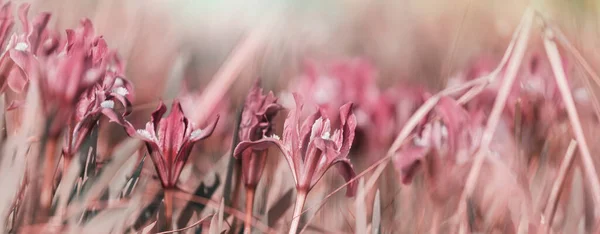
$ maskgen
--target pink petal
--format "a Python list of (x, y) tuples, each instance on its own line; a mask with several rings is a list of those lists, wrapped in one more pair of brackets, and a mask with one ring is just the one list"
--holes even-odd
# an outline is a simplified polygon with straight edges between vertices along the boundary
[(220, 116), (218, 114), (216, 118), (216, 119), (205, 128), (200, 130), (201, 132), (198, 134), (194, 134), (194, 132), (192, 132), (190, 137), (188, 141), (193, 142), (204, 139), (210, 136), (214, 131), (219, 120)]
[(343, 136), (343, 142), (338, 142), (338, 145), (342, 145), (341, 146), (340, 150), (343, 155), (347, 155), (349, 152), (355, 137), (355, 131), (357, 124), (356, 117), (352, 111), (353, 103), (348, 103), (344, 105), (340, 108), (341, 129)]

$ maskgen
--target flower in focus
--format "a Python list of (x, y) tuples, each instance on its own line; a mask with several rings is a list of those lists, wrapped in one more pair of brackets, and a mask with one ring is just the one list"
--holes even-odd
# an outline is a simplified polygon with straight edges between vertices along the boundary
[(168, 189), (175, 188), (180, 174), (191, 152), (193, 146), (196, 142), (209, 137), (212, 133), (220, 117), (218, 117), (204, 129), (200, 129), (192, 125), (185, 116), (178, 100), (175, 100), (172, 105), (171, 112), (166, 118), (160, 118), (166, 113), (167, 109), (165, 105), (161, 102), (158, 108), (151, 114), (151, 121), (147, 123), (145, 129), (136, 130), (131, 124), (123, 119), (120, 115), (112, 114), (107, 115), (111, 120), (123, 125), (129, 136), (139, 138), (145, 142), (154, 164), (163, 188)]
[[(264, 138), (273, 136), (273, 119), (277, 113), (281, 110), (281, 106), (276, 103), (277, 99), (271, 91), (267, 95), (263, 95), (258, 80), (255, 85), (250, 91), (245, 101), (241, 122), (240, 123), (239, 138), (241, 142), (252, 142), (260, 140)], [(255, 188), (260, 178), (266, 161), (267, 149), (259, 150), (248, 148), (233, 155), (238, 158), (241, 156), (244, 181), (246, 187)]]
[[(301, 97), (294, 93), (294, 97), (296, 104), (296, 108), (290, 111), (284, 125), (283, 139), (280, 140), (276, 135), (256, 141), (242, 141), (235, 149), (234, 154), (238, 155), (249, 148), (256, 150), (263, 150), (272, 145), (277, 146), (281, 151), (285, 157), (291, 170), (299, 193), (308, 193), (322, 177), (328, 169), (336, 165), (344, 178), (347, 182), (356, 176), (351, 163), (347, 157), (354, 138), (354, 133), (356, 126), (356, 117), (351, 111), (352, 107), (351, 103), (346, 104), (340, 108), (340, 128), (332, 132), (330, 119), (322, 117), (320, 110), (304, 120), (304, 122), (300, 127), (299, 120), (299, 116), (303, 108)], [(347, 195), (351, 196), (355, 193), (356, 183), (349, 183), (347, 190)]]

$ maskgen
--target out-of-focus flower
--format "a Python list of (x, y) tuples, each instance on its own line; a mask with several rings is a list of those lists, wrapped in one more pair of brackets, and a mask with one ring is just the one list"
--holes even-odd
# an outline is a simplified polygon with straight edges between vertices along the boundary
[(430, 189), (438, 191), (438, 193), (449, 194), (448, 190), (453, 189), (460, 189), (462, 180), (460, 176), (454, 180), (447, 178), (439, 178), (448, 175), (456, 174), (456, 169), (471, 161), (472, 154), (479, 145), (479, 126), (482, 126), (482, 115), (471, 115), (461, 106), (452, 99), (448, 97), (444, 97), (439, 102), (432, 113), (427, 117), (421, 123), (417, 128), (412, 141), (403, 147), (397, 154), (395, 161), (395, 165), (401, 176), (401, 181), (406, 184), (410, 183), (412, 179), (419, 169), (423, 169), (425, 173), (426, 182), (430, 185)]
[[(53, 137), (59, 135), (64, 127), (73, 120), (73, 112), (83, 95), (87, 92), (106, 75), (109, 61), (113, 58), (108, 55), (107, 46), (101, 36), (95, 36), (93, 27), (89, 19), (84, 19), (76, 30), (67, 30), (67, 38), (66, 45), (62, 48), (45, 55), (36, 53), (38, 50), (36, 44), (29, 40), (30, 45), (18, 46), (10, 50), (11, 57), (24, 73), (28, 79), (36, 79), (40, 89), (46, 113), (54, 118), (50, 126), (49, 134)], [(31, 35), (25, 38), (32, 39)], [(37, 25), (34, 20), (33, 26)]]
[(345, 103), (350, 102), (354, 103), (354, 108), (357, 119), (357, 147), (368, 151), (384, 149), (390, 142), (395, 132), (396, 111), (394, 104), (398, 101), (397, 96), (382, 92), (376, 83), (376, 70), (368, 61), (360, 58), (335, 61), (326, 65), (319, 64), (315, 61), (308, 61), (305, 66), (305, 75), (298, 78), (291, 86), (294, 91), (305, 95), (307, 104), (316, 105), (327, 118), (334, 119), (338, 118), (337, 108)]
[[(132, 98), (132, 85), (123, 76), (123, 65), (114, 52), (108, 57), (112, 57), (112, 62), (110, 62), (109, 67), (105, 75), (100, 82), (96, 83), (93, 87), (82, 95), (77, 105), (77, 110), (75, 115), (73, 132), (69, 132), (68, 141), (71, 144), (67, 144), (63, 150), (65, 157), (73, 156), (74, 151), (78, 149), (94, 127), (103, 114), (113, 116), (118, 114), (124, 117), (130, 114), (132, 109), (130, 98)], [(123, 110), (117, 113), (119, 106), (115, 105), (119, 103)]]
[[(267, 95), (263, 95), (261, 86), (258, 80), (250, 91), (245, 101), (244, 107), (240, 124), (239, 136), (240, 142), (251, 142), (260, 140), (264, 138), (273, 136), (273, 119), (282, 107), (276, 103), (277, 99), (271, 91)], [(260, 150), (255, 150), (250, 148), (233, 155), (238, 158), (241, 157), (244, 182), (247, 187), (254, 189), (260, 179), (265, 164), (268, 151), (266, 149)]]
[(136, 130), (131, 124), (123, 119), (121, 115), (113, 114), (108, 114), (110, 119), (124, 126), (128, 134), (133, 137), (139, 138), (145, 142), (154, 164), (163, 188), (168, 189), (175, 188), (180, 174), (189, 156), (193, 146), (196, 142), (209, 137), (212, 133), (220, 117), (218, 117), (204, 129), (200, 129), (190, 123), (183, 113), (179, 101), (175, 100), (172, 105), (171, 112), (166, 118), (160, 118), (166, 113), (167, 109), (165, 105), (161, 102), (158, 107), (151, 115), (151, 121), (147, 123), (145, 129), (140, 129)]
[[(347, 156), (351, 147), (354, 136), (354, 131), (356, 127), (356, 116), (351, 112), (352, 104), (348, 103), (340, 108), (340, 128), (331, 133), (331, 124), (329, 119), (322, 117), (320, 110), (305, 119), (300, 128), (299, 120), (299, 116), (302, 110), (303, 104), (300, 96), (294, 93), (294, 97), (296, 104), (296, 108), (290, 111), (284, 125), (283, 139), (279, 139), (276, 135), (256, 141), (242, 141), (235, 149), (234, 154), (238, 155), (249, 148), (255, 150), (263, 150), (272, 145), (277, 146), (281, 151), (285, 157), (290, 167), (299, 193), (308, 193), (331, 166), (337, 165), (340, 172), (347, 182), (356, 176), (351, 163)], [(350, 183), (347, 189), (347, 195), (352, 196), (356, 188), (355, 183)]]

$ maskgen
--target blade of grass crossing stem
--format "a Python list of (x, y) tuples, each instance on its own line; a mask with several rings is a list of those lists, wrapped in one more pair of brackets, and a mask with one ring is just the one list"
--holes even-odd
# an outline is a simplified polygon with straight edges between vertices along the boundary
[[(586, 177), (590, 184), (594, 202), (596, 207), (600, 207), (600, 184), (593, 160), (585, 138), (583, 130), (574, 102), (572, 94), (568, 85), (565, 73), (561, 63), (561, 58), (556, 45), (553, 40), (553, 32), (547, 29), (544, 35), (544, 44), (548, 58), (549, 58), (554, 75), (556, 81), (564, 103), (571, 123), (573, 132), (581, 153), (582, 164)], [(595, 209), (596, 216), (598, 216), (600, 209)]]
[(488, 154), (489, 147), (498, 124), (500, 120), (501, 114), (504, 109), (507, 99), (519, 68), (527, 46), (534, 16), (534, 11), (530, 7), (524, 13), (525, 22), (523, 29), (515, 45), (515, 50), (507, 66), (505, 77), (502, 82), (484, 131), (481, 140), (479, 148), (475, 155), (474, 163), (469, 172), (465, 185), (465, 187), (460, 199), (460, 205), (458, 209), (458, 215), (463, 216), (461, 219), (459, 232), (462, 233), (465, 231), (466, 227), (465, 217), (466, 201), (472, 194), (483, 163), (486, 155)]

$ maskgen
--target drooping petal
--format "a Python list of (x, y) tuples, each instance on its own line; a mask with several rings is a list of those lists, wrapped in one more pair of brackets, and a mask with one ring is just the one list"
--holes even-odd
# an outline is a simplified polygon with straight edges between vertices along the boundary
[(282, 141), (275, 138), (269, 137), (265, 138), (255, 141), (243, 141), (238, 144), (234, 150), (234, 157), (240, 158), (242, 154), (245, 150), (250, 149), (258, 151), (262, 151), (266, 150), (270, 147), (274, 146), (277, 147), (284, 156), (289, 166), (293, 176), (296, 183), (298, 183), (297, 172), (301, 171), (300, 170), (299, 165), (298, 166), (293, 158), (291, 151), (290, 153)]
[(220, 118), (220, 117), (221, 116), (217, 115), (216, 119), (205, 128), (203, 129), (199, 129), (192, 131), (189, 137), (189, 142), (195, 142), (204, 139), (208, 137), (213, 133)]
[[(310, 188), (312, 189), (331, 167), (338, 163), (342, 163), (339, 170), (346, 181), (353, 179), (355, 175), (352, 165), (346, 157), (340, 155), (340, 151), (337, 151), (335, 142), (329, 140), (318, 138), (314, 138), (312, 146), (319, 150), (309, 151), (307, 152), (315, 152), (314, 154), (308, 155), (305, 165), (309, 166), (316, 164), (315, 170), (309, 175), (305, 175), (306, 178), (310, 178)], [(354, 193), (355, 186), (353, 181), (347, 188), (347, 196), (352, 196)]]
[(422, 165), (422, 161), (428, 153), (430, 148), (429, 147), (413, 146), (408, 146), (408, 147), (398, 152), (394, 158), (394, 164), (396, 168), (400, 173), (401, 180), (403, 184), (410, 184), (419, 167)]

